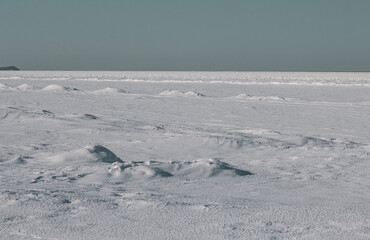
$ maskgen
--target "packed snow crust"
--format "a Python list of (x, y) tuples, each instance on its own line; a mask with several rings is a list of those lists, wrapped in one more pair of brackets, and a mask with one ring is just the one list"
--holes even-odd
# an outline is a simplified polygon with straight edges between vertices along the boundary
[(369, 129), (370, 103), (370, 73), (182, 72), (19, 72), (0, 72), (0, 239), (370, 239), (369, 211), (370, 207), (370, 133)]

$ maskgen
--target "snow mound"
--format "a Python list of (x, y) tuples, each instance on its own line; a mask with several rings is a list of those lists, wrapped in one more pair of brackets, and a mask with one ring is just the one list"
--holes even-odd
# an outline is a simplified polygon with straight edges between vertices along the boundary
[(75, 91), (79, 91), (78, 89), (74, 88), (67, 87), (58, 85), (56, 84), (52, 84), (47, 86), (42, 89), (43, 91), (54, 92), (64, 92)]
[(15, 155), (11, 160), (12, 163), (17, 164), (27, 164), (27, 160), (32, 159), (32, 157), (19, 155)]
[(126, 93), (126, 91), (122, 89), (113, 88), (109, 87), (99, 90), (94, 91), (94, 93), (99, 94), (115, 94)]
[(176, 176), (180, 176), (190, 178), (207, 178), (216, 176), (220, 174), (227, 174), (235, 176), (239, 176), (254, 175), (251, 172), (239, 169), (217, 159), (198, 159), (198, 160), (181, 163), (171, 163), (172, 166), (169, 167), (173, 168), (173, 166), (175, 170), (173, 174)]
[(254, 175), (251, 172), (239, 169), (217, 159), (198, 159), (198, 160), (186, 162), (159, 162), (155, 161), (137, 162), (113, 163), (109, 169), (108, 172), (111, 176), (117, 179), (146, 179), (156, 177), (173, 177), (173, 176), (197, 179), (200, 178), (208, 178), (217, 176), (221, 174), (236, 176)]
[(171, 173), (167, 172), (156, 166), (151, 166), (153, 165), (143, 162), (132, 162), (122, 163), (114, 162), (108, 170), (108, 172), (112, 177), (122, 179), (133, 179), (137, 180), (142, 179), (146, 179), (156, 177), (170, 177), (174, 176)]
[(109, 171), (110, 174), (115, 177), (132, 178), (137, 179), (143, 177), (153, 177), (157, 176), (162, 177), (170, 177), (174, 176), (190, 178), (207, 178), (216, 176), (220, 174), (226, 174), (235, 176), (239, 176), (254, 175), (251, 172), (239, 169), (217, 159), (198, 159), (198, 160), (186, 162), (161, 162), (153, 161), (139, 162), (117, 163), (113, 163)]
[(14, 89), (10, 86), (9, 85), (0, 83), (0, 90), (11, 90)]
[(91, 146), (80, 149), (73, 151), (57, 155), (50, 158), (48, 159), (52, 162), (102, 162), (106, 163), (123, 162), (121, 159), (116, 156), (113, 152), (106, 148), (100, 145), (94, 145), (96, 146)]
[(33, 90), (35, 89), (35, 87), (27, 84), (22, 84), (18, 86), (17, 89), (22, 91)]
[(284, 97), (276, 96), (253, 96), (245, 94), (240, 94), (234, 97), (237, 99), (241, 99), (252, 100), (257, 100), (261, 101), (265, 100), (270, 101), (285, 101), (285, 99)]
[(158, 95), (165, 96), (177, 96), (194, 97), (204, 97), (205, 95), (195, 92), (190, 91), (184, 92), (176, 90), (169, 90), (162, 92)]
[[(253, 175), (253, 173), (235, 167), (217, 159), (198, 159), (193, 161), (181, 162), (137, 161), (123, 161), (108, 149), (100, 145), (95, 145), (64, 153), (48, 158), (48, 162), (54, 165), (59, 163), (68, 166), (74, 165), (78, 168), (75, 172), (78, 176), (73, 178), (74, 181), (81, 178), (85, 181), (90, 183), (109, 182), (142, 181), (147, 181), (153, 178), (158, 178), (177, 177), (189, 179), (211, 178), (219, 175), (226, 176), (242, 176)], [(108, 168), (98, 164), (92, 164), (91, 163), (111, 163)]]

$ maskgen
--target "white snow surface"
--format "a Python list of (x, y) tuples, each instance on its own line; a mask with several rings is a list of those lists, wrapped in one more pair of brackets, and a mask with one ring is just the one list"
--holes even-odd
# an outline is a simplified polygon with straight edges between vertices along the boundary
[(370, 73), (226, 72), (36, 72), (0, 72), (0, 239), (370, 239), (370, 127)]

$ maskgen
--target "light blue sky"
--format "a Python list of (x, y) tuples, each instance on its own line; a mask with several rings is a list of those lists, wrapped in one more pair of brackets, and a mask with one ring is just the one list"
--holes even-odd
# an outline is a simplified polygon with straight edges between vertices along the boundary
[(0, 0), (0, 66), (15, 65), (25, 70), (237, 70), (241, 71), (254, 70), (329, 71), (370, 71), (370, 0), (364, 0), (217, 0), (86, 0)]

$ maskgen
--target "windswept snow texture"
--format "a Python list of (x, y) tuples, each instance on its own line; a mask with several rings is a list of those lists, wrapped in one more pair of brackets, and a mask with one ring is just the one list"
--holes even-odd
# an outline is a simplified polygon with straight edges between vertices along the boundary
[(337, 239), (370, 239), (370, 127), (370, 73), (356, 73), (190, 72), (33, 72), (0, 72), (0, 239)]

